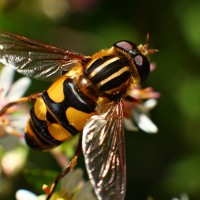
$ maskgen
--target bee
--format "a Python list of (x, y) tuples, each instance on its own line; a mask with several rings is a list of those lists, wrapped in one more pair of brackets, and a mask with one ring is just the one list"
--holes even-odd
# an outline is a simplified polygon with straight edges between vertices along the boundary
[(148, 54), (153, 54), (156, 50), (152, 49), (148, 49), (148, 43), (144, 45), (137, 45), (130, 41), (118, 41), (110, 48), (102, 50), (91, 56), (85, 56), (79, 53), (67, 50), (14, 34), (4, 32), (0, 31), (0, 61), (3, 65), (11, 67), (21, 74), (36, 79), (48, 81), (53, 81), (52, 85), (42, 93), (38, 93), (18, 100), (7, 105), (0, 111), (1, 115), (10, 107), (18, 103), (30, 101), (34, 102), (33, 106), (30, 111), (30, 117), (25, 129), (25, 139), (27, 144), (34, 149), (39, 150), (49, 150), (61, 144), (77, 133), (81, 134), (79, 143), (76, 152), (69, 165), (65, 170), (55, 178), (49, 193), (48, 199), (51, 195), (58, 181), (74, 167), (81, 152), (84, 156), (87, 172), (94, 189), (96, 195), (99, 200), (111, 200), (109, 199), (122, 200), (125, 198), (126, 185), (126, 168), (123, 119), (124, 114), (123, 110), (123, 101), (134, 87), (139, 85), (147, 79), (150, 71), (150, 64), (148, 58)]

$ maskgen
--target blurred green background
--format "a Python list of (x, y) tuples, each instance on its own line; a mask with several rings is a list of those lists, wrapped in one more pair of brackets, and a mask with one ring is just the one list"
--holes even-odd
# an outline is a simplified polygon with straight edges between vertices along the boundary
[[(141, 1), (129, 0), (125, 1), (109, 0), (15, 0), (0, 0), (0, 29), (23, 35), (68, 49), (74, 50), (86, 55), (90, 55), (105, 47), (109, 47), (117, 41), (122, 39), (131, 40), (138, 44), (146, 42), (146, 34), (150, 32), (150, 47), (161, 50), (151, 57), (151, 61), (155, 62), (157, 67), (146, 82), (144, 87), (151, 86), (162, 95), (158, 101), (158, 105), (151, 113), (151, 117), (159, 129), (159, 134), (153, 135), (142, 132), (125, 132), (128, 177), (127, 178), (127, 191), (126, 200), (145, 200), (149, 195), (158, 200), (166, 200), (186, 192), (194, 200), (200, 200), (200, 93), (200, 1), (191, 0), (147, 1)], [(47, 87), (49, 83), (39, 84), (35, 80), (27, 93), (41, 91)], [(39, 152), (32, 152), (29, 157), (35, 164), (42, 165)], [(2, 195), (2, 199), (15, 199), (12, 190)], [(14, 188), (21, 186), (22, 179), (21, 175), (15, 182)], [(53, 165), (53, 158), (47, 163), (43, 165), (47, 168)], [(84, 166), (82, 157), (78, 166)], [(31, 185), (25, 185), (29, 189), (34, 191)], [(56, 170), (60, 170), (55, 164)]]

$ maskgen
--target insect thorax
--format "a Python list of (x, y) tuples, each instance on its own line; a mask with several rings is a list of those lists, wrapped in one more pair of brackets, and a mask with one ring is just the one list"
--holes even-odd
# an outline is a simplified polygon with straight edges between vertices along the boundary
[(85, 70), (85, 74), (96, 87), (100, 95), (104, 95), (110, 98), (117, 98), (122, 96), (130, 85), (132, 80), (130, 66), (131, 64), (129, 60), (124, 54), (126, 54), (118, 51), (113, 47), (107, 50), (103, 50), (93, 55), (91, 60), (87, 63)]

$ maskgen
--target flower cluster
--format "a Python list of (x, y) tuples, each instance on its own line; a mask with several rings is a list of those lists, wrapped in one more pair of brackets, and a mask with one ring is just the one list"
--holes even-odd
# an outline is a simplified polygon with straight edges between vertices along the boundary
[[(73, 171), (72, 171), (65, 176), (61, 181), (61, 187), (60, 191), (54, 193), (50, 199), (51, 200), (97, 200), (92, 190), (92, 186), (89, 181), (86, 181), (86, 183), (83, 179), (83, 172), (81, 169), (77, 169)], [(41, 195), (37, 196), (37, 195), (29, 191), (22, 189), (24, 190), (18, 190), (16, 194), (16, 200), (44, 200), (46, 199), (46, 195)]]
[[(31, 82), (29, 78), (25, 77), (19, 79), (14, 83), (12, 84), (14, 76), (14, 70), (8, 67), (4, 67), (1, 71), (0, 76), (0, 110), (7, 104), (16, 100), (17, 100), (24, 95), (24, 94), (28, 88)], [(8, 133), (13, 134), (20, 136), (20, 135), (24, 130), (24, 125), (26, 122), (28, 118), (29, 108), (25, 105), (22, 105), (18, 106), (13, 106), (7, 110), (4, 114), (0, 116), (0, 138)]]
[[(25, 163), (25, 160), (27, 153), (23, 148), (19, 147), (19, 142), (22, 142), (21, 138), (23, 138), (24, 126), (28, 118), (29, 109), (27, 105), (19, 105), (17, 106), (13, 106), (6, 110), (0, 117), (0, 148), (3, 153), (0, 162), (1, 166), (1, 170), (5, 175), (9, 177), (15, 175), (22, 167)], [(1, 68), (0, 79), (0, 110), (7, 104), (16, 100), (23, 96), (29, 86), (31, 82), (29, 78), (24, 77), (19, 79), (12, 84), (14, 76), (14, 70), (7, 67)]]
[(189, 196), (185, 193), (182, 193), (180, 196), (180, 198), (175, 197), (171, 199), (174, 200), (189, 200)]

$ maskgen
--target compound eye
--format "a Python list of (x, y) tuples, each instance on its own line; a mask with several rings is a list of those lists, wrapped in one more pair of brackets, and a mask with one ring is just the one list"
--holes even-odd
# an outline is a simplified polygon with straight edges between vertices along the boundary
[(129, 41), (120, 41), (116, 43), (115, 42), (114, 46), (119, 48), (123, 50), (128, 52), (132, 50), (132, 49), (136, 49), (137, 47), (138, 46), (134, 43)]
[(136, 44), (130, 41), (127, 41), (123, 40), (125, 41), (120, 41), (114, 44), (114, 46), (121, 49), (122, 50), (127, 52), (133, 59), (135, 65), (139, 74), (141, 81), (142, 84), (147, 78), (149, 74), (150, 70), (150, 65), (148, 60), (146, 56), (144, 56), (138, 48)]
[(138, 67), (140, 66), (141, 67), (143, 63), (143, 59), (141, 55), (136, 55), (134, 59), (135, 63)]
[(146, 56), (142, 55), (143, 54), (139, 54), (134, 57), (134, 62), (140, 76), (141, 82), (142, 83), (146, 80), (150, 72), (150, 64)]

